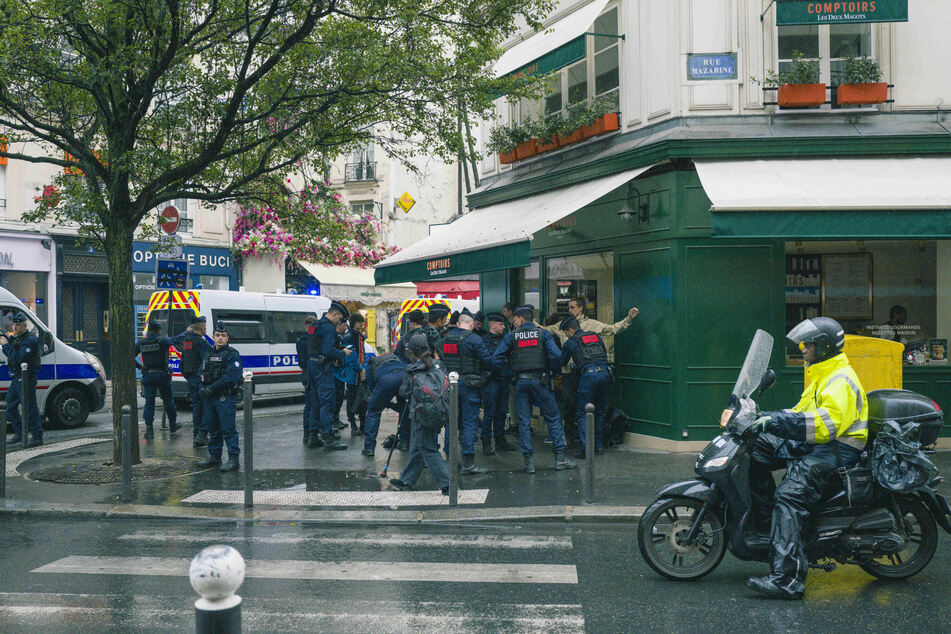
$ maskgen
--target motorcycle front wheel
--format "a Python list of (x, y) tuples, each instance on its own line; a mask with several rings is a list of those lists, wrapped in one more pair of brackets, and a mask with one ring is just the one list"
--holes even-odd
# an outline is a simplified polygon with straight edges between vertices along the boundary
[(644, 511), (638, 527), (638, 541), (640, 552), (650, 567), (663, 576), (673, 580), (692, 580), (700, 578), (715, 568), (721, 562), (726, 550), (726, 541), (721, 519), (716, 512), (707, 512), (692, 543), (687, 545), (684, 540), (703, 504), (697, 500), (686, 498), (660, 498)]
[(880, 556), (868, 562), (858, 564), (861, 568), (870, 574), (881, 579), (889, 579), (896, 580), (909, 578), (924, 569), (932, 559), (936, 551), (938, 540), (937, 525), (929, 510), (919, 500), (908, 497), (901, 497), (896, 500), (899, 509), (898, 528), (905, 540), (905, 548), (897, 553)]

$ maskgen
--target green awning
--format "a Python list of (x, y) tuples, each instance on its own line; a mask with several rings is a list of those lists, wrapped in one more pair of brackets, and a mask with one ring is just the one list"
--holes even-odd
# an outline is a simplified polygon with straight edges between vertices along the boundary
[(854, 210), (806, 211), (711, 211), (711, 236), (718, 238), (848, 239), (866, 238), (871, 239), (910, 238), (928, 239), (947, 238), (951, 235), (951, 209), (945, 210), (886, 210), (858, 211)]
[(443, 255), (425, 260), (412, 261), (376, 269), (374, 274), (376, 285), (389, 284), (401, 282), (439, 280), (440, 278), (514, 268), (521, 268), (529, 265), (530, 242), (526, 240), (520, 242), (490, 247), (473, 251)]

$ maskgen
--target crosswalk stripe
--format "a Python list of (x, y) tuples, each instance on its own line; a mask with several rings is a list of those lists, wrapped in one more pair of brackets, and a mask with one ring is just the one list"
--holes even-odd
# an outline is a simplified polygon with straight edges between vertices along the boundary
[(6, 465), (5, 474), (8, 476), (19, 476), (18, 466), (22, 463), (34, 457), (45, 454), (50, 453), (85, 445), (106, 442), (110, 440), (106, 438), (81, 438), (72, 440), (49, 444), (33, 448), (9, 452), (6, 457)]
[[(380, 581), (502, 583), (556, 584), (578, 584), (575, 565), (547, 564), (392, 562), (355, 561), (335, 562), (292, 560), (248, 560), (245, 578)], [(89, 574), (151, 576), (175, 576), (188, 577), (190, 559), (152, 557), (74, 556), (63, 558), (33, 570), (34, 573)]]
[(502, 549), (572, 549), (571, 537), (516, 535), (445, 535), (423, 534), (387, 534), (367, 532), (357, 532), (337, 537), (326, 534), (277, 533), (266, 535), (243, 536), (223, 531), (204, 531), (200, 533), (185, 533), (161, 530), (142, 530), (119, 536), (119, 540), (140, 542), (223, 543), (236, 542), (252, 544), (303, 544), (308, 543), (332, 545), (366, 545), (384, 547), (456, 547)]
[[(404, 633), (408, 631), (457, 632), (481, 631), (530, 632), (583, 632), (584, 626), (583, 606), (576, 604), (537, 604), (493, 603), (476, 605), (455, 601), (347, 601), (313, 598), (302, 601), (250, 597), (245, 596), (242, 607), (242, 621), (246, 631), (363, 631)], [(51, 593), (0, 593), (0, 615), (14, 619), (17, 625), (45, 626), (45, 630), (97, 626), (107, 622), (121, 622), (128, 631), (166, 629), (175, 631), (194, 624), (194, 612), (191, 606), (192, 598), (145, 595)]]
[[(327, 491), (279, 490), (281, 491), (253, 491), (253, 503), (260, 505), (289, 506), (332, 506), (361, 507), (365, 506), (386, 507), (421, 506), (439, 506), (448, 505), (448, 497), (437, 491)], [(184, 499), (184, 503), (239, 504), (244, 503), (244, 492), (237, 490), (203, 490)], [(489, 489), (466, 489), (458, 491), (458, 505), (470, 505), (485, 504)]]

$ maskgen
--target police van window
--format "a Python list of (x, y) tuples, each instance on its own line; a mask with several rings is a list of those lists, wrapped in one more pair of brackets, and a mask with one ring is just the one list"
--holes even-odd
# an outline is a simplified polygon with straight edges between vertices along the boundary
[[(148, 315), (148, 323), (157, 323), (162, 327), (163, 332), (167, 332), (166, 327), (168, 323), (168, 308), (163, 308), (161, 309), (153, 309)], [(137, 332), (144, 336), (146, 324), (142, 324), (142, 328)]]
[(264, 316), (262, 311), (238, 311), (234, 310), (224, 311), (215, 310), (213, 323), (224, 323), (229, 331), (229, 343), (266, 343), (264, 328)]
[(291, 311), (267, 311), (267, 340), (273, 344), (279, 344), (296, 343), (306, 332), (304, 321), (310, 315), (317, 317), (316, 313), (312, 311), (301, 312)]
[(193, 310), (187, 309), (173, 309), (171, 312), (171, 321), (167, 328), (163, 330), (166, 336), (172, 337), (182, 332), (190, 325), (192, 316), (195, 314)]

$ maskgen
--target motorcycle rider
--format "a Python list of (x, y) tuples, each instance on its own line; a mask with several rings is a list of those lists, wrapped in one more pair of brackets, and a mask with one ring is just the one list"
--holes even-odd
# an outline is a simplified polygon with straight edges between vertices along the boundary
[[(756, 527), (762, 531), (769, 530), (771, 573), (763, 577), (750, 577), (747, 581), (748, 588), (773, 598), (802, 599), (808, 567), (802, 537), (803, 528), (811, 513), (825, 496), (841, 484), (836, 468), (854, 466), (865, 447), (868, 435), (868, 402), (864, 391), (844, 352), (844, 330), (838, 322), (828, 317), (806, 319), (790, 331), (786, 338), (802, 351), (809, 383), (796, 406), (791, 409), (763, 412), (750, 428), (761, 432), (754, 446), (750, 471), (750, 483)], [(778, 488), (773, 482), (771, 470), (786, 468), (786, 474)]]

